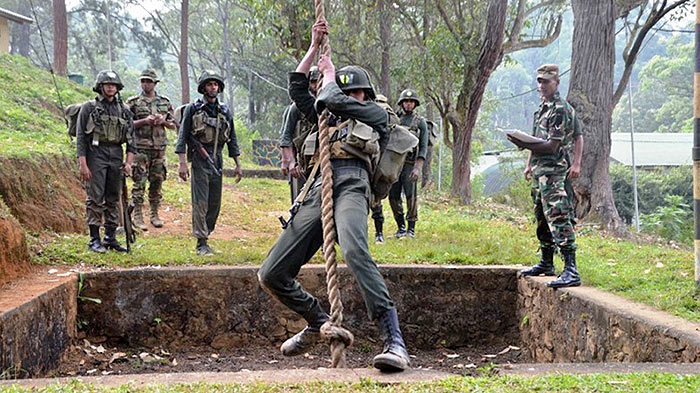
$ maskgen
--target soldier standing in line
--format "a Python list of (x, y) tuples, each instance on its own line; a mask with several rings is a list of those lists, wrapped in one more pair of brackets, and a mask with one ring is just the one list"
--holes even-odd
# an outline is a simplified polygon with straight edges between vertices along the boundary
[[(280, 145), (282, 160), (282, 168), (283, 175), (290, 176), (291, 198), (292, 204), (304, 185), (310, 168), (303, 150), (303, 145), (309, 134), (317, 131), (317, 121), (310, 121), (298, 108), (293, 102), (286, 107), (283, 117), (283, 122), (279, 144)], [(315, 97), (317, 94), (317, 87), (320, 75), (318, 68), (314, 66), (309, 73), (309, 91)]]
[[(419, 139), (419, 143), (415, 150), (407, 157), (399, 179), (392, 187), (389, 194), (389, 201), (398, 229), (395, 235), (396, 238), (408, 237), (415, 238), (415, 224), (418, 218), (417, 191), (417, 181), (421, 176), (421, 172), (427, 152), (429, 140), (428, 128), (425, 120), (415, 112), (416, 107), (421, 105), (415, 90), (407, 89), (402, 92), (398, 101), (400, 124), (407, 127)], [(402, 191), (405, 195), (407, 208), (406, 220), (408, 224), (408, 229), (406, 229), (403, 212)]]
[[(409, 359), (399, 326), (398, 315), (383, 278), (369, 252), (367, 218), (369, 208), (371, 155), (379, 151), (379, 142), (388, 137), (388, 117), (386, 111), (372, 101), (376, 96), (366, 70), (356, 66), (348, 66), (336, 71), (331, 59), (324, 55), (320, 56), (318, 66), (323, 75), (322, 88), (316, 101), (308, 90), (308, 71), (328, 28), (325, 22), (318, 22), (313, 26), (311, 47), (294, 72), (289, 74), (289, 93), (299, 109), (311, 119), (326, 108), (330, 111), (331, 159), (333, 178), (334, 215), (337, 237), (344, 259), (357, 281), (371, 320), (377, 320), (384, 343), (384, 351), (375, 357), (373, 366), (383, 371), (400, 371), (409, 367)], [(303, 317), (308, 323), (307, 327), (282, 344), (281, 350), (284, 356), (294, 356), (308, 352), (320, 339), (320, 327), (330, 318), (315, 298), (304, 290), (296, 279), (300, 269), (321, 247), (323, 240), (321, 213), (321, 176), (307, 180), (314, 183), (298, 212), (273, 246), (258, 273), (261, 285), (288, 307)], [(356, 146), (358, 135), (367, 136), (372, 135), (373, 142)]]
[[(187, 105), (183, 111), (180, 128), (175, 150), (179, 157), (179, 177), (186, 182), (189, 176), (187, 161), (192, 161), (192, 173), (191, 190), (193, 235), (197, 238), (196, 251), (198, 255), (214, 255), (208, 243), (208, 237), (215, 227), (221, 207), (222, 185), (223, 145), (227, 145), (229, 157), (234, 158), (236, 164), (234, 174), (239, 182), (242, 174), (239, 158), (239, 149), (235, 133), (233, 117), (228, 107), (218, 101), (217, 97), (224, 89), (224, 79), (214, 71), (204, 71), (198, 79), (198, 92), (204, 96)], [(206, 152), (205, 156), (199, 147), (203, 147)], [(210, 165), (209, 159), (214, 160)]]
[[(117, 73), (113, 71), (101, 71), (97, 76), (93, 89), (100, 96), (83, 104), (79, 112), (76, 124), (77, 150), (81, 179), (86, 182), (86, 219), (90, 233), (89, 250), (99, 253), (105, 253), (108, 248), (122, 253), (127, 251), (116, 239), (115, 234), (119, 219), (117, 206), (120, 194), (121, 172), (129, 177), (136, 150), (133, 140), (133, 129), (132, 114), (126, 105), (122, 103), (119, 93), (123, 86)], [(104, 242), (100, 237), (100, 226), (104, 222), (105, 231)], [(124, 164), (122, 144), (126, 144), (127, 158)]]
[(137, 152), (133, 177), (134, 182), (132, 196), (134, 207), (134, 225), (140, 229), (146, 231), (147, 227), (144, 222), (142, 211), (146, 182), (150, 183), (149, 190), (150, 222), (154, 227), (159, 228), (163, 226), (163, 222), (160, 218), (158, 212), (159, 206), (162, 199), (162, 185), (166, 177), (165, 154), (167, 143), (166, 128), (175, 130), (176, 126), (173, 115), (173, 108), (168, 98), (156, 93), (155, 88), (159, 80), (154, 70), (148, 69), (141, 72), (140, 79), (142, 94), (127, 99), (127, 104), (134, 115), (134, 136)]
[[(562, 99), (558, 91), (559, 81), (559, 66), (552, 64), (545, 64), (537, 69), (537, 82), (542, 102), (534, 115), (533, 136), (543, 139), (543, 142), (527, 143), (508, 135), (508, 139), (518, 147), (530, 150), (524, 174), (527, 179), (532, 178), (532, 189), (537, 225), (536, 231), (542, 253), (541, 261), (533, 267), (520, 271), (523, 276), (554, 275), (553, 254), (558, 246), (565, 264), (564, 270), (558, 278), (548, 283), (551, 288), (578, 286), (582, 283), (577, 271), (575, 253), (577, 248), (575, 242), (573, 196), (567, 193), (567, 175), (572, 178), (579, 177), (583, 144), (581, 130), (577, 123), (575, 112), (569, 103)], [(571, 162), (571, 148), (573, 144), (574, 150), (573, 166)]]
[[(380, 200), (375, 200), (373, 196), (370, 205), (372, 214), (371, 216), (375, 225), (375, 242), (379, 244), (384, 244), (385, 241), (383, 233), (383, 227), (384, 219), (382, 201)], [(388, 103), (388, 99), (383, 94), (377, 94), (375, 102), (386, 111), (389, 116), (388, 124), (390, 125), (399, 124), (399, 118)]]

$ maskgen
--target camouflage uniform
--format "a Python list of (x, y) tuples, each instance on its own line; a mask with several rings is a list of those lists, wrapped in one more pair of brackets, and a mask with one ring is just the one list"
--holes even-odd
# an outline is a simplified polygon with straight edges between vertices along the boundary
[[(137, 152), (133, 174), (133, 186), (132, 197), (135, 208), (135, 224), (143, 223), (141, 210), (144, 200), (146, 182), (149, 182), (149, 202), (151, 210), (151, 222), (156, 226), (162, 226), (162, 222), (158, 217), (158, 210), (162, 197), (162, 185), (166, 178), (165, 154), (167, 143), (166, 127), (162, 125), (144, 125), (135, 129), (134, 136)], [(173, 121), (173, 108), (168, 98), (157, 94), (152, 99), (143, 94), (131, 97), (127, 100), (127, 104), (134, 115), (134, 120), (140, 120), (152, 115), (162, 115), (166, 121)], [(147, 70), (141, 74), (140, 79), (151, 79), (155, 84), (159, 81), (153, 71)], [(146, 225), (138, 225), (143, 229)]]
[(561, 140), (560, 145), (554, 154), (532, 154), (531, 162), (533, 183), (532, 192), (537, 223), (537, 235), (542, 249), (553, 249), (556, 245), (562, 253), (576, 251), (574, 224), (574, 212), (572, 198), (568, 192), (567, 172), (570, 166), (574, 138), (581, 133), (580, 127), (576, 127), (575, 111), (557, 92), (552, 102), (542, 102), (534, 116), (533, 135), (542, 139)]
[[(279, 144), (280, 148), (285, 147), (293, 147), (295, 152), (297, 163), (301, 169), (302, 174), (307, 175), (310, 169), (310, 166), (306, 159), (306, 157), (303, 153), (303, 145), (308, 135), (317, 130), (317, 124), (310, 121), (304, 115), (293, 102), (285, 109), (284, 118)], [(291, 198), (293, 203), (299, 193), (304, 186), (305, 182), (305, 177), (299, 178), (294, 178), (290, 176)]]
[[(380, 244), (384, 243), (383, 226), (384, 220), (382, 200), (375, 200), (374, 195), (370, 202), (371, 216), (375, 225), (375, 242)], [(375, 102), (386, 111), (389, 116), (388, 124), (391, 125), (399, 124), (399, 119), (389, 104), (387, 99), (384, 95), (378, 94)]]
[[(389, 201), (395, 219), (397, 223), (398, 229), (396, 236), (401, 237), (408, 234), (412, 237), (414, 236), (415, 224), (418, 218), (417, 189), (417, 181), (415, 182), (410, 179), (410, 175), (418, 158), (425, 160), (427, 153), (429, 141), (429, 134), (427, 124), (423, 118), (416, 114), (415, 110), (411, 113), (401, 113), (400, 118), (400, 125), (407, 127), (419, 140), (418, 146), (407, 158), (398, 181), (392, 187), (389, 194)], [(411, 90), (404, 90), (398, 102), (399, 107), (403, 101), (410, 99), (416, 101), (416, 107), (420, 104), (417, 95)], [(405, 220), (408, 222), (408, 231), (406, 233), (404, 217), (402, 197), (402, 191), (406, 198), (407, 211)]]

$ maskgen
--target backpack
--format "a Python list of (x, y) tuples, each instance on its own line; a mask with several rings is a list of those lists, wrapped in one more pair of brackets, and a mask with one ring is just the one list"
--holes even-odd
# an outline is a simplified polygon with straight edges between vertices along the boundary
[(428, 120), (426, 120), (426, 121), (428, 127), (429, 137), (429, 141), (428, 146), (431, 147), (436, 145), (437, 141), (438, 135), (437, 131), (438, 127), (436, 123), (432, 121)]
[(374, 201), (379, 201), (387, 197), (393, 184), (397, 182), (402, 170), (407, 157), (419, 143), (419, 139), (410, 131), (406, 127), (395, 124), (388, 127), (389, 137), (385, 147), (380, 149), (380, 156), (371, 179), (371, 187)]
[(76, 131), (77, 121), (78, 115), (82, 106), (85, 102), (68, 105), (64, 110), (64, 117), (68, 124), (68, 134), (71, 138), (76, 137)]

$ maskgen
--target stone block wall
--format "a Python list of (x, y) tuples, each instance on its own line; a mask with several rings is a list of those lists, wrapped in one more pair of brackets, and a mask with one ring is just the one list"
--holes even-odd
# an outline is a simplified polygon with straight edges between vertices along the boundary
[[(177, 268), (105, 272), (86, 274), (85, 296), (100, 298), (103, 304), (80, 302), (79, 307), (80, 318), (88, 323), (88, 335), (101, 336), (135, 345), (166, 345), (170, 348), (189, 346), (209, 346), (215, 348), (227, 348), (249, 345), (277, 345), (304, 327), (306, 323), (299, 316), (289, 311), (260, 288), (256, 275), (257, 267), (210, 267), (206, 268)], [(456, 347), (477, 343), (512, 344), (518, 340), (518, 322), (516, 310), (517, 290), (515, 270), (507, 268), (441, 267), (417, 266), (381, 266), (381, 270), (397, 307), (406, 341), (414, 348), (431, 349), (439, 346)], [(342, 265), (340, 269), (340, 282), (344, 307), (344, 324), (358, 337), (378, 338), (378, 331), (368, 319), (364, 303), (355, 282), (348, 269)], [(303, 286), (320, 299), (327, 311), (328, 307), (324, 270), (322, 266), (308, 266), (303, 268), (299, 278)]]
[(520, 278), (518, 282), (519, 294), (518, 305), (522, 345), (528, 356), (535, 362), (695, 362), (700, 360), (700, 324), (686, 321), (663, 312), (590, 287), (583, 287), (553, 290), (545, 286), (549, 278)]

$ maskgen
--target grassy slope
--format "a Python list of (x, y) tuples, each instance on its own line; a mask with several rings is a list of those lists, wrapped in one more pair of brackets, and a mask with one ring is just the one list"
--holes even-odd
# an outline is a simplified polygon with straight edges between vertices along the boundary
[(613, 374), (581, 376), (563, 375), (530, 378), (518, 377), (453, 377), (429, 383), (416, 383), (392, 385), (379, 384), (369, 380), (358, 383), (334, 383), (320, 382), (290, 385), (264, 384), (260, 383), (244, 385), (234, 384), (185, 384), (166, 386), (161, 385), (139, 386), (124, 385), (117, 387), (105, 387), (85, 384), (75, 381), (65, 385), (53, 385), (35, 390), (14, 387), (0, 388), (1, 392), (37, 392), (54, 393), (103, 392), (193, 393), (225, 392), (230, 393), (290, 393), (361, 392), (384, 393), (413, 392), (417, 393), (472, 392), (594, 392), (600, 393), (653, 392), (700, 392), (700, 376), (681, 376), (669, 374), (645, 373), (620, 375)]

